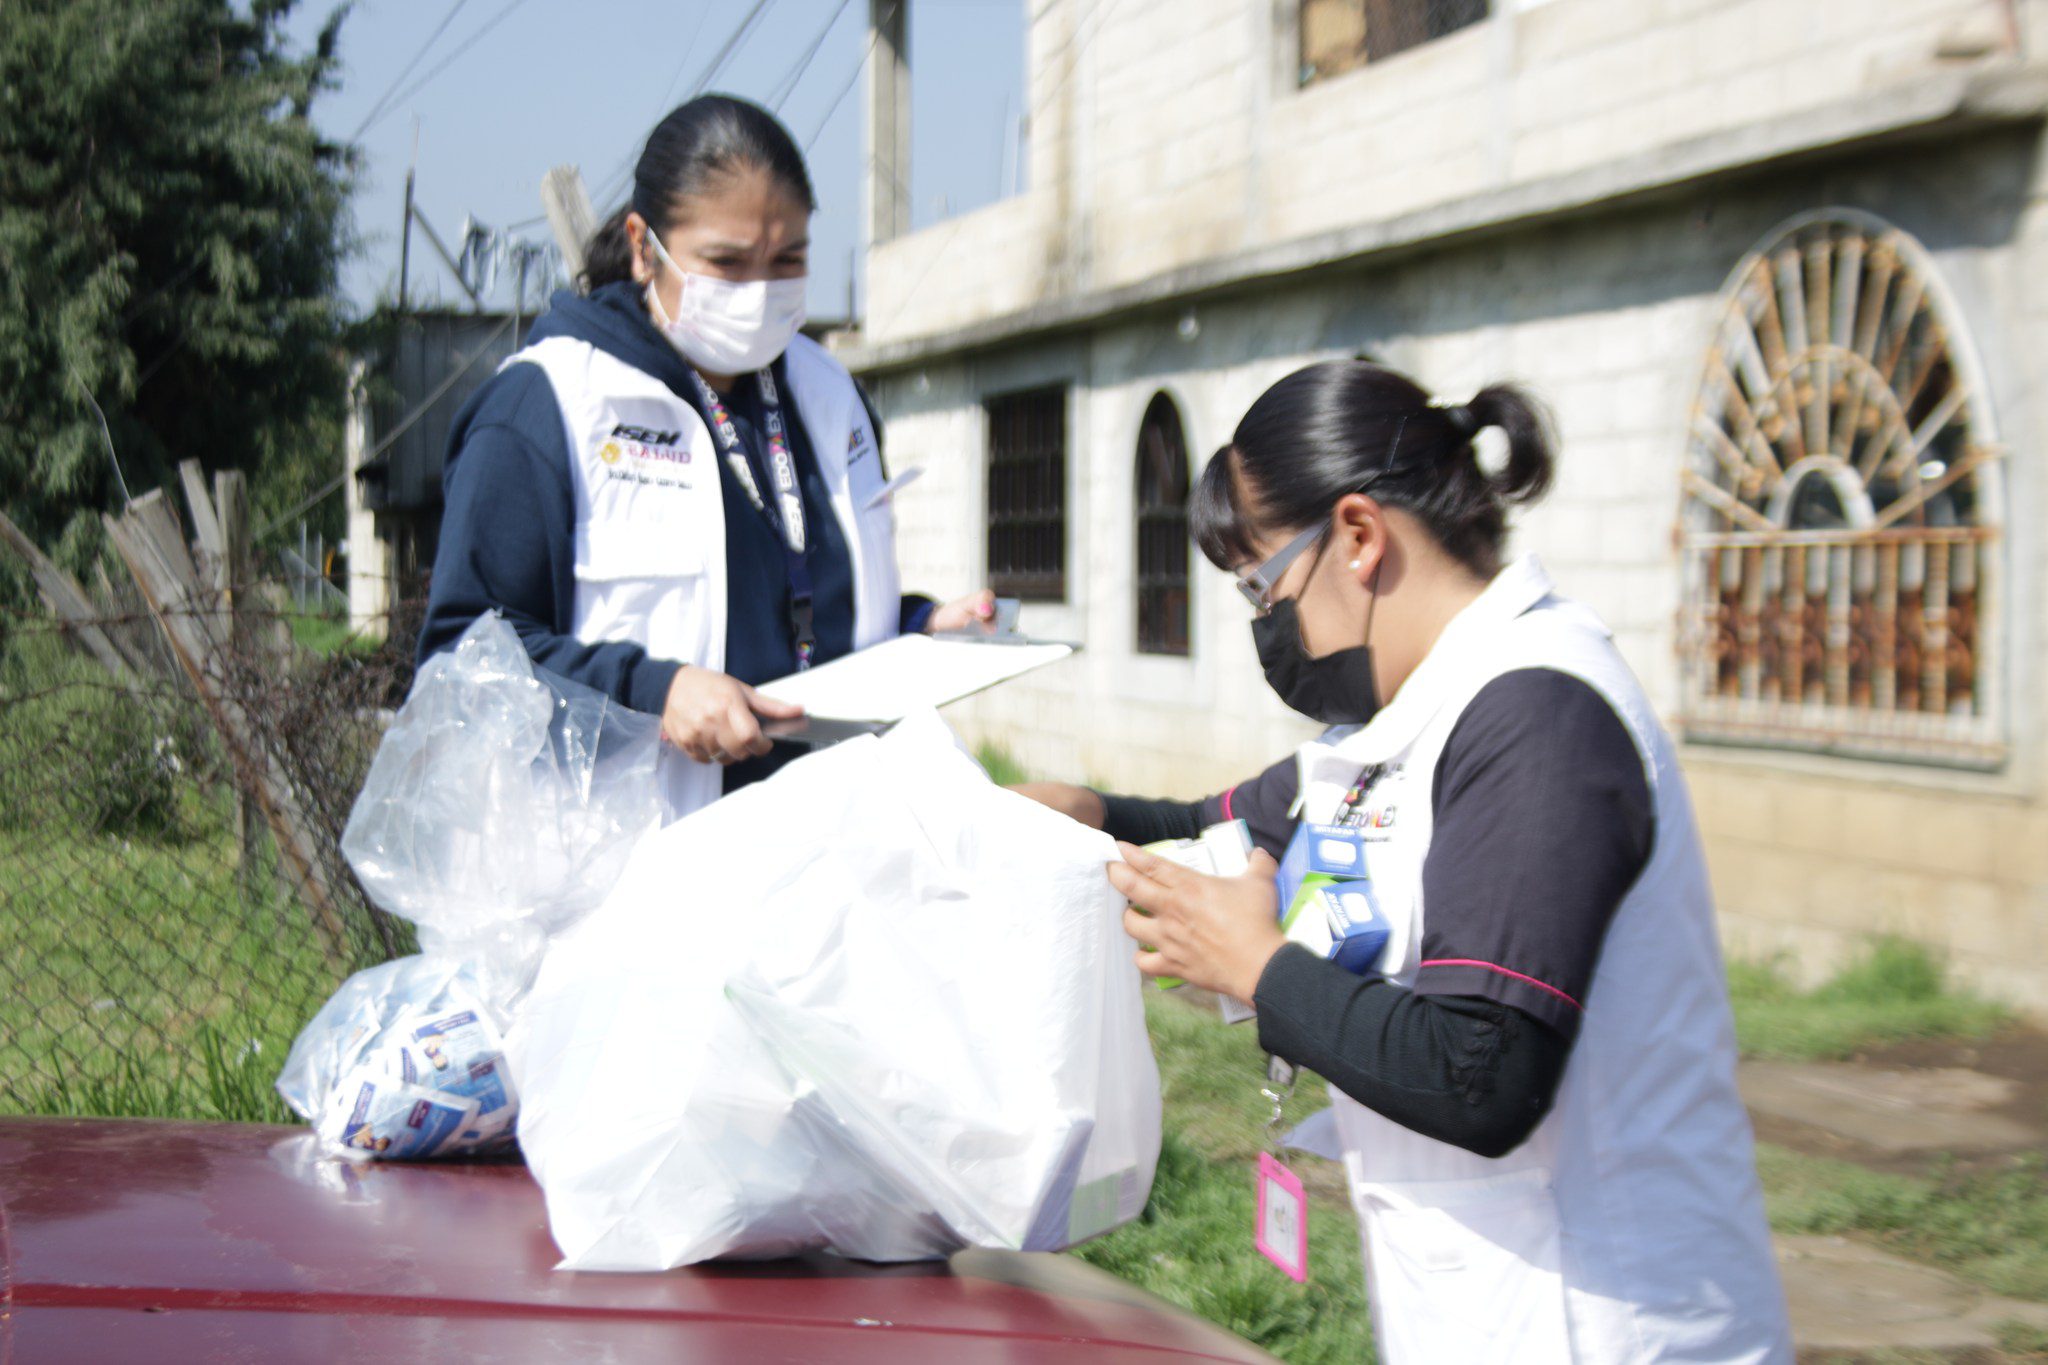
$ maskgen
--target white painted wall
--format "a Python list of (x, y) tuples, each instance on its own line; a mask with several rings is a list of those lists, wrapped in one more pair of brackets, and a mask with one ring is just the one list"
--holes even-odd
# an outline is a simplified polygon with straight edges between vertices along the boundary
[(1938, 56), (1945, 39), (2003, 33), (2004, 0), (1559, 0), (1498, 6), (1495, 18), (1349, 74), (1298, 88), (1292, 7), (1269, 0), (1043, 0), (1032, 12), (1028, 40), (1032, 185), (1023, 195), (876, 247), (869, 255), (869, 344), (925, 335), (1084, 290), (1132, 282), (1172, 268), (1339, 226), (1382, 220), (1478, 193), (1656, 151), (1710, 133), (1769, 120), (1957, 64)]

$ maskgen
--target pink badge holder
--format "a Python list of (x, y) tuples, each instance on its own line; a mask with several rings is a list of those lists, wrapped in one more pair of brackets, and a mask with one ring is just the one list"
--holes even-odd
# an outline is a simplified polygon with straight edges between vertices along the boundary
[(1307, 1255), (1307, 1208), (1304, 1190), (1300, 1180), (1277, 1156), (1286, 1099), (1291, 1094), (1296, 1077), (1294, 1066), (1274, 1056), (1268, 1062), (1268, 1085), (1259, 1091), (1272, 1105), (1272, 1114), (1266, 1126), (1269, 1150), (1259, 1153), (1255, 1247), (1296, 1283), (1306, 1281)]

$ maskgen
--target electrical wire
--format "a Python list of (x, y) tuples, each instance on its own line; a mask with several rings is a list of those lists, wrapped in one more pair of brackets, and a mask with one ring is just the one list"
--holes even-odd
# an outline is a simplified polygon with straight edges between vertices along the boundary
[(358, 132), (358, 137), (387, 118), (440, 74), (462, 58), (473, 47), (525, 4), (529, 0), (509, 0), (508, 4), (478, 29), (473, 32), (445, 59), (393, 100)]
[(851, 0), (840, 0), (839, 4), (823, 24), (794, 67), (773, 89), (770, 100), (770, 109), (779, 114), (783, 105), (799, 84), (820, 51), (830, 33), (850, 5)]
[(512, 326), (517, 314), (506, 316), (497, 328), (484, 339), (463, 363), (453, 369), (434, 390), (400, 420), (397, 426), (376, 443), (354, 468), (346, 471), (294, 506), (271, 520), (253, 534), (252, 541), (258, 541), (287, 522), (302, 514), (343, 486), (349, 478), (358, 473), (387, 449), (423, 417), (479, 360), (489, 353), (491, 346)]
[(348, 141), (352, 143), (358, 140), (366, 129), (384, 110), (393, 93), (410, 75), (470, 0), (456, 0), (440, 23), (420, 46), (405, 67), (391, 81), (373, 104)]
[(893, 4), (874, 28), (861, 58), (826, 110), (825, 114), (804, 143), (804, 150), (807, 155), (865, 69), (878, 43), (882, 29), (890, 23), (900, 5), (900, 0), (898, 4)]

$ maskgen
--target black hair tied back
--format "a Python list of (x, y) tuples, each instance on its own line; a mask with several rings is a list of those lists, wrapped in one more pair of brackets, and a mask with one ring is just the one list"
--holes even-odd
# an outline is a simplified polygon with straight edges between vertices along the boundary
[[(1366, 361), (1337, 361), (1312, 366), (1285, 377), (1259, 398), (1240, 422), (1231, 442), (1211, 460), (1190, 500), (1190, 528), (1207, 558), (1232, 570), (1256, 558), (1257, 542), (1305, 529), (1329, 517), (1337, 500), (1361, 491), (1418, 519), (1451, 556), (1483, 578), (1499, 571), (1506, 534), (1506, 509), (1538, 500), (1551, 485), (1555, 457), (1548, 416), (1532, 395), (1512, 384), (1489, 385), (1466, 404), (1437, 405), (1413, 379)], [(1491, 475), (1479, 465), (1473, 438), (1488, 428), (1501, 428), (1509, 451), (1505, 467)]]
[(811, 211), (817, 210), (816, 197), (800, 147), (775, 115), (751, 101), (713, 93), (692, 99), (669, 113), (650, 133), (635, 168), (631, 201), (611, 214), (587, 244), (582, 279), (586, 290), (632, 278), (632, 249), (625, 229), (628, 211), (638, 211), (647, 222), (663, 228), (686, 212), (690, 200), (717, 190), (729, 177), (746, 169), (766, 174), (778, 188)]

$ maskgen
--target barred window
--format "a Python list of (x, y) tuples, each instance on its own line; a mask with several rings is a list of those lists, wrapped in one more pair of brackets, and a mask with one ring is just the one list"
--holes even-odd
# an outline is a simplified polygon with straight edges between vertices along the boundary
[(1488, 0), (1301, 0), (1299, 10), (1300, 82), (1303, 86), (1362, 67), (1484, 20), (1489, 14)]
[(986, 401), (989, 441), (987, 558), (989, 585), (1000, 595), (1038, 601), (1060, 601), (1065, 599), (1066, 526), (1066, 389), (1057, 387), (992, 398)]
[(1136, 459), (1136, 598), (1137, 648), (1140, 653), (1186, 656), (1190, 653), (1189, 602), (1188, 458), (1183, 428), (1176, 405), (1162, 392), (1152, 399), (1141, 422)]
[(1871, 215), (1831, 209), (1792, 220), (1740, 263), (1725, 286), (1694, 413), (1684, 484), (1683, 726), (1688, 738), (1980, 767), (1996, 766), (2005, 755), (1999, 702), (2001, 447), (1967, 331), (1927, 252), (1909, 235)]

